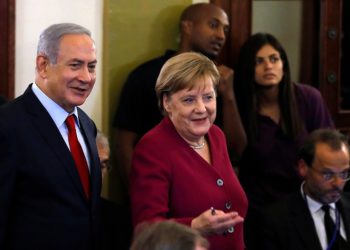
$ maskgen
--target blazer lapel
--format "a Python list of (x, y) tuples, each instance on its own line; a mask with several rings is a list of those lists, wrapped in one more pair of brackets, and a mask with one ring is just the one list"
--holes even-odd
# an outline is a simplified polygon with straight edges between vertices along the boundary
[(56, 154), (57, 158), (62, 164), (69, 176), (81, 195), (86, 200), (82, 185), (81, 184), (79, 175), (75, 167), (75, 163), (67, 146), (59, 131), (48, 112), (42, 105), (33, 92), (32, 93), (31, 84), (27, 89), (23, 95), (25, 106), (29, 114), (29, 118), (33, 124), (37, 131), (43, 138), (47, 144), (52, 150)]
[(295, 226), (296, 232), (305, 246), (305, 249), (316, 250), (322, 250), (321, 244), (320, 244), (313, 220), (309, 210), (305, 202), (300, 193), (296, 196), (294, 202), (290, 203), (292, 220)]
[(339, 203), (339, 208), (344, 224), (347, 240), (347, 241), (349, 245), (350, 239), (350, 195), (348, 194), (343, 193), (343, 194)]
[(78, 108), (79, 115), (79, 119), (82, 133), (84, 137), (90, 156), (90, 176), (91, 190), (91, 194), (92, 204), (96, 204), (97, 200), (100, 196), (102, 178), (101, 175), (101, 171), (100, 162), (98, 157), (98, 153), (96, 145), (96, 129), (94, 125), (88, 117)]

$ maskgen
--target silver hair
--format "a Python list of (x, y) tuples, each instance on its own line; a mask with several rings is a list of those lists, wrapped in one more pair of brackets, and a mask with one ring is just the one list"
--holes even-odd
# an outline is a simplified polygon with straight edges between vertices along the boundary
[(52, 64), (56, 64), (60, 42), (63, 36), (70, 34), (83, 34), (87, 35), (91, 38), (91, 32), (86, 28), (77, 24), (71, 23), (57, 23), (59, 24), (54, 24), (45, 29), (40, 35), (37, 50), (37, 55), (42, 54), (48, 57), (48, 58)]
[(103, 148), (107, 148), (111, 147), (109, 145), (109, 141), (107, 137), (99, 130), (97, 131), (96, 140), (96, 144), (102, 146)]

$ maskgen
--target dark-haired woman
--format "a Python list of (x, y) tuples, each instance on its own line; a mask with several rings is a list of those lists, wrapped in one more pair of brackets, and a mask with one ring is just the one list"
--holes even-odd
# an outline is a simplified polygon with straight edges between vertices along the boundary
[(256, 242), (255, 226), (258, 222), (259, 210), (264, 206), (299, 188), (301, 180), (296, 172), (295, 167), (297, 156), (297, 149), (308, 133), (319, 128), (334, 127), (332, 119), (319, 91), (308, 85), (298, 84), (291, 81), (290, 70), (287, 55), (279, 41), (272, 34), (258, 33), (249, 38), (242, 47), (240, 53), (235, 73), (235, 94), (247, 141), (241, 144), (237, 151), (240, 155), (239, 166), (239, 175), (241, 183), (248, 197), (249, 205), (248, 214), (245, 221), (246, 237), (246, 242), (248, 249), (254, 249), (251, 243)]

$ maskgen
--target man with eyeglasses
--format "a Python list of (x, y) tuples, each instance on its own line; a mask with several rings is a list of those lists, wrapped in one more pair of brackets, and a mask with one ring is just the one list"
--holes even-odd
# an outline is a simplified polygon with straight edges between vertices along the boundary
[(350, 194), (343, 191), (345, 185), (349, 179), (349, 151), (348, 138), (336, 130), (328, 129), (321, 129), (313, 131), (304, 143), (299, 152), (299, 159), (297, 167), (298, 172), (304, 180), (301, 186), (300, 191), (290, 195), (270, 206), (265, 208), (260, 222), (261, 228), (260, 249), (269, 250), (279, 249), (302, 250), (336, 250), (350, 249)]
[[(114, 249), (123, 250), (128, 250), (130, 246), (131, 242), (132, 233), (131, 216), (128, 208), (120, 204), (118, 204), (108, 199), (101, 197), (101, 243), (100, 250), (110, 250)], [(108, 139), (101, 131), (97, 131), (96, 142), (101, 168), (102, 184), (104, 184), (106, 180), (107, 175), (112, 169), (110, 162), (110, 147)]]
[(96, 143), (98, 151), (98, 153), (100, 161), (101, 168), (102, 182), (106, 179), (107, 174), (111, 171), (110, 158), (110, 148), (108, 138), (100, 131), (98, 131), (97, 134), (96, 139)]

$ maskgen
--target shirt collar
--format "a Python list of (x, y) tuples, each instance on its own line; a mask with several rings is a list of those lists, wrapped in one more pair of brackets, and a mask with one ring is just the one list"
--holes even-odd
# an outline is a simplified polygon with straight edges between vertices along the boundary
[(32, 88), (33, 91), (36, 96), (48, 112), (51, 117), (58, 128), (63, 124), (68, 116), (68, 115), (73, 114), (75, 115), (75, 118), (78, 125), (80, 127), (78, 116), (78, 111), (76, 107), (74, 109), (72, 113), (67, 112), (60, 106), (46, 95), (36, 84), (37, 83), (33, 83)]
[[(315, 213), (319, 211), (324, 204), (321, 203), (315, 200), (306, 194), (305, 195), (304, 188), (305, 180), (301, 185), (301, 193), (303, 197), (306, 201), (311, 213)], [(335, 203), (331, 203), (329, 204), (328, 205), (333, 209), (335, 209)]]

